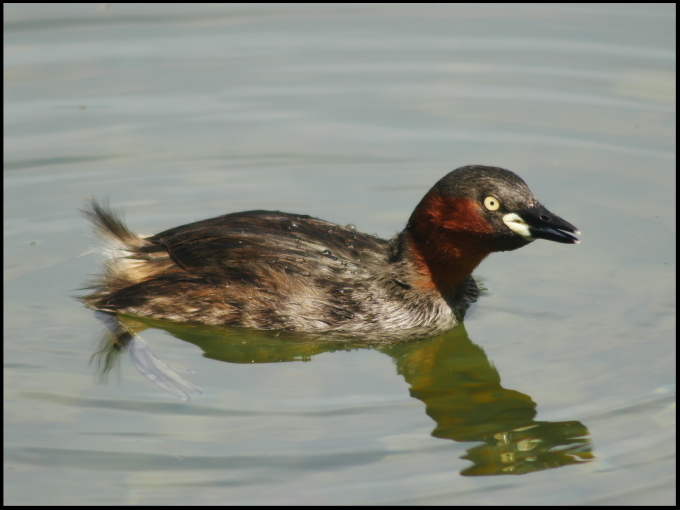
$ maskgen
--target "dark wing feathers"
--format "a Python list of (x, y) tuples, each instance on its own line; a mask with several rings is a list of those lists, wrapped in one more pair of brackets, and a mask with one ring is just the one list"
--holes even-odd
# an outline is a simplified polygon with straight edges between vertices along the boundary
[(145, 239), (149, 244), (139, 251), (143, 253), (167, 252), (174, 262), (187, 271), (198, 276), (219, 273), (244, 263), (265, 261), (275, 265), (286, 265), (290, 268), (307, 266), (310, 260), (338, 260), (359, 264), (375, 256), (384, 257), (388, 242), (384, 240), (308, 216), (266, 211), (250, 211), (226, 215), (174, 228)]

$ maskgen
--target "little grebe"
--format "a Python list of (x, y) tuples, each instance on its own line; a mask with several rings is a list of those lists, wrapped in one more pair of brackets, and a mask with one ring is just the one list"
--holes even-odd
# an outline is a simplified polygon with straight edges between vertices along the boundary
[(201, 324), (238, 326), (316, 333), (334, 333), (390, 339), (423, 337), (443, 333), (461, 322), (470, 303), (475, 301), (479, 291), (471, 272), (491, 252), (516, 250), (539, 238), (570, 244), (580, 242), (567, 232), (579, 234), (576, 228), (541, 205), (518, 175), (498, 167), (468, 166), (452, 171), (436, 183), (415, 208), (404, 230), (388, 241), (309, 216), (260, 210), (229, 214), (173, 228), (149, 237), (140, 237), (129, 230), (120, 214), (93, 200), (84, 214), (116, 251), (106, 263), (103, 274), (91, 287), (95, 291), (81, 299), (87, 306), (98, 311)]

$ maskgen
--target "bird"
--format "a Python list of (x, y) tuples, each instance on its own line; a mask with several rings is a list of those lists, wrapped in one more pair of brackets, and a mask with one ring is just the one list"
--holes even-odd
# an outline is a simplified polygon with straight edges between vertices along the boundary
[(87, 287), (93, 292), (80, 298), (88, 308), (108, 314), (119, 314), (195, 324), (289, 331), (311, 334), (374, 338), (388, 341), (430, 337), (444, 333), (463, 321), (467, 309), (478, 297), (481, 289), (471, 273), (490, 253), (516, 250), (540, 239), (566, 244), (579, 244), (577, 228), (541, 205), (518, 174), (504, 168), (471, 164), (449, 172), (430, 189), (414, 209), (403, 230), (388, 240), (358, 231), (354, 225), (342, 226), (306, 215), (263, 210), (232, 213), (172, 228), (151, 236), (136, 235), (127, 226), (121, 212), (112, 208), (106, 201), (91, 200), (82, 213), (109, 244), (102, 272)]

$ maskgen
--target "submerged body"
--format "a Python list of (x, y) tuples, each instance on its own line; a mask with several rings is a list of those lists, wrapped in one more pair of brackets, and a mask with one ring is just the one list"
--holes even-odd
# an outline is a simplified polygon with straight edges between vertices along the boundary
[(491, 252), (515, 250), (538, 238), (573, 244), (579, 241), (565, 232), (579, 233), (574, 226), (547, 211), (533, 196), (524, 182), (511, 171), (493, 167), (470, 166), (451, 171), (426, 194), (411, 216), (404, 230), (389, 241), (308, 216), (268, 211), (241, 212), (180, 226), (150, 237), (140, 237), (129, 230), (119, 215), (94, 201), (84, 213), (117, 252), (107, 261), (103, 274), (83, 301), (95, 310), (191, 323), (368, 336), (388, 339), (424, 337), (446, 332), (462, 320), (469, 303), (475, 300), (479, 290), (470, 273)]

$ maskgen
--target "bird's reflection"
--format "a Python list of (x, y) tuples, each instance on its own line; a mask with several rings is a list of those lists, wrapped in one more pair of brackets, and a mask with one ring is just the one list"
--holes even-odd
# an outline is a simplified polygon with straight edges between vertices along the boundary
[(535, 421), (536, 405), (528, 395), (502, 387), (498, 371), (493, 367), (482, 349), (471, 342), (463, 324), (441, 336), (426, 340), (393, 344), (361, 341), (356, 339), (324, 339), (320, 337), (301, 337), (297, 334), (245, 330), (241, 328), (221, 328), (180, 324), (144, 318), (116, 316), (99, 312), (98, 316), (107, 326), (109, 333), (102, 338), (100, 348), (92, 357), (102, 381), (116, 364), (123, 352), (128, 352), (132, 361), (141, 373), (165, 390), (185, 400), (189, 399), (187, 392), (202, 392), (185, 378), (186, 371), (168, 364), (156, 357), (137, 333), (150, 327), (164, 330), (176, 337), (199, 346), (208, 358), (233, 363), (265, 363), (295, 361), (308, 361), (320, 353), (361, 348), (374, 349), (389, 355), (410, 387), (410, 395), (426, 404), (426, 413), (437, 423), (432, 436), (462, 442), (482, 442), (467, 450), (463, 457), (474, 464), (460, 473), (467, 476), (521, 474), (585, 462), (594, 458), (587, 428), (578, 421), (556, 422)]

